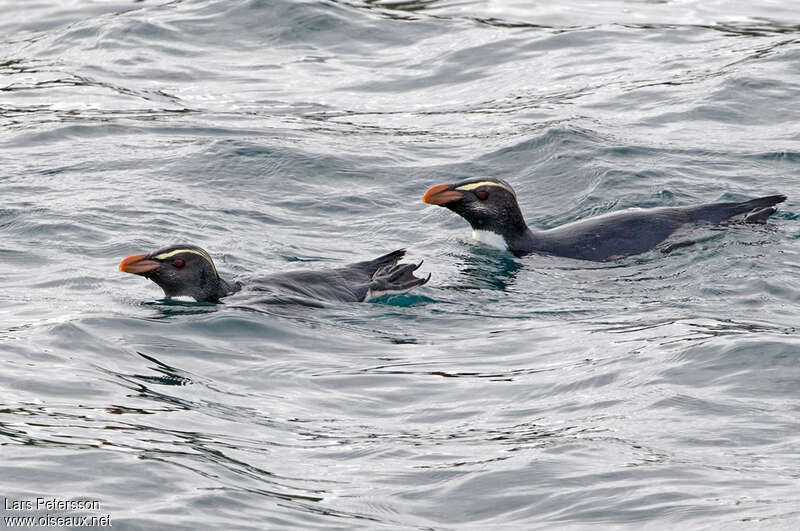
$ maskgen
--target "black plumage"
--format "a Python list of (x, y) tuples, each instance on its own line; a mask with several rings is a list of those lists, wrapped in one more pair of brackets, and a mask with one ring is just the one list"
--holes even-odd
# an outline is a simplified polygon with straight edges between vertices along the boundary
[(360, 302), (386, 294), (406, 292), (427, 282), (431, 278), (417, 278), (413, 273), (423, 264), (405, 264), (400, 262), (406, 251), (401, 249), (371, 260), (350, 264), (343, 267), (304, 271), (295, 271), (248, 277), (235, 281), (227, 281), (218, 274), (213, 261), (208, 253), (199, 247), (191, 245), (175, 245), (147, 254), (133, 255), (123, 260), (119, 267), (120, 271), (140, 275), (150, 279), (161, 287), (166, 297), (189, 296), (200, 302), (215, 302), (238, 293), (271, 296), (273, 301), (321, 301)]
[(456, 183), (434, 186), (425, 193), (423, 202), (445, 207), (465, 218), (475, 231), (486, 231), (502, 237), (508, 250), (519, 256), (531, 253), (538, 253), (592, 261), (605, 261), (642, 253), (657, 248), (667, 250), (676, 246), (668, 239), (680, 229), (697, 225), (716, 225), (736, 221), (747, 223), (764, 223), (777, 209), (775, 205), (786, 200), (785, 195), (775, 195), (742, 202), (722, 202), (695, 206), (634, 209), (613, 212), (570, 223), (548, 230), (533, 230), (528, 227), (520, 210), (515, 193), (508, 183), (499, 179), (483, 179), (477, 178)]

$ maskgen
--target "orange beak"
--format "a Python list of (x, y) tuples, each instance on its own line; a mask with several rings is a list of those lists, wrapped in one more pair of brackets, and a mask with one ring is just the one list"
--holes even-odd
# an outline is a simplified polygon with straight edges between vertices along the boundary
[(158, 262), (148, 259), (149, 255), (145, 254), (140, 254), (127, 257), (119, 264), (119, 270), (123, 272), (140, 275), (143, 275), (154, 270), (160, 266)]
[(423, 197), (423, 202), (429, 204), (443, 206), (451, 202), (461, 199), (464, 195), (460, 192), (452, 189), (453, 184), (443, 184), (441, 185), (434, 186), (427, 190)]

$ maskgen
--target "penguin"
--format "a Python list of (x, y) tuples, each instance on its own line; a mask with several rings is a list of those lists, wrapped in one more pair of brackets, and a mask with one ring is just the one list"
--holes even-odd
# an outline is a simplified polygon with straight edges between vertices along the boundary
[(788, 199), (785, 195), (775, 195), (742, 202), (725, 202), (679, 207), (636, 208), (612, 212), (573, 222), (547, 230), (533, 230), (528, 227), (520, 210), (515, 191), (505, 180), (491, 178), (472, 178), (457, 183), (433, 186), (424, 193), (423, 202), (448, 208), (469, 221), (476, 239), (509, 251), (518, 256), (534, 253), (584, 260), (603, 262), (643, 253), (657, 248), (665, 252), (692, 242), (669, 242), (668, 238), (680, 229), (703, 225), (719, 225), (735, 221), (747, 223), (764, 223), (777, 209), (775, 205)]
[(218, 303), (224, 298), (238, 293), (265, 294), (277, 297), (266, 302), (293, 302), (316, 301), (341, 302), (363, 302), (388, 294), (403, 293), (427, 283), (430, 278), (418, 278), (413, 273), (423, 264), (410, 264), (398, 263), (406, 253), (406, 249), (400, 249), (371, 260), (355, 263), (338, 268), (331, 268), (313, 271), (292, 271), (248, 278), (241, 281), (227, 281), (220, 276), (208, 251), (194, 245), (178, 244), (147, 254), (139, 254), (127, 257), (119, 265), (119, 271), (142, 276), (151, 280), (161, 287), (166, 297), (189, 296), (199, 302)]

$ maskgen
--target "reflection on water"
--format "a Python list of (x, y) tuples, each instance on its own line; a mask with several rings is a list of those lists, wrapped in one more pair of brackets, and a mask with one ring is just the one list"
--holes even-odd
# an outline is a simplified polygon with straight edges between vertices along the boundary
[(452, 286), (451, 289), (463, 290), (490, 289), (504, 291), (514, 283), (516, 276), (523, 265), (509, 253), (476, 245), (468, 247), (467, 252), (458, 255), (459, 280), (463, 284), (459, 286)]

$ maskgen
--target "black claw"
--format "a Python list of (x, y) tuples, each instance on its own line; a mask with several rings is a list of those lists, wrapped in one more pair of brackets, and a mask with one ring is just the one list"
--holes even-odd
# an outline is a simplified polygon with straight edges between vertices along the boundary
[[(399, 263), (395, 261), (383, 264), (373, 273), (372, 278), (371, 289), (377, 290), (396, 291), (404, 292), (427, 283), (431, 278), (431, 272), (424, 278), (416, 277), (413, 273), (422, 266), (424, 261), (422, 260), (418, 263)], [(399, 253), (392, 253), (396, 255)]]

